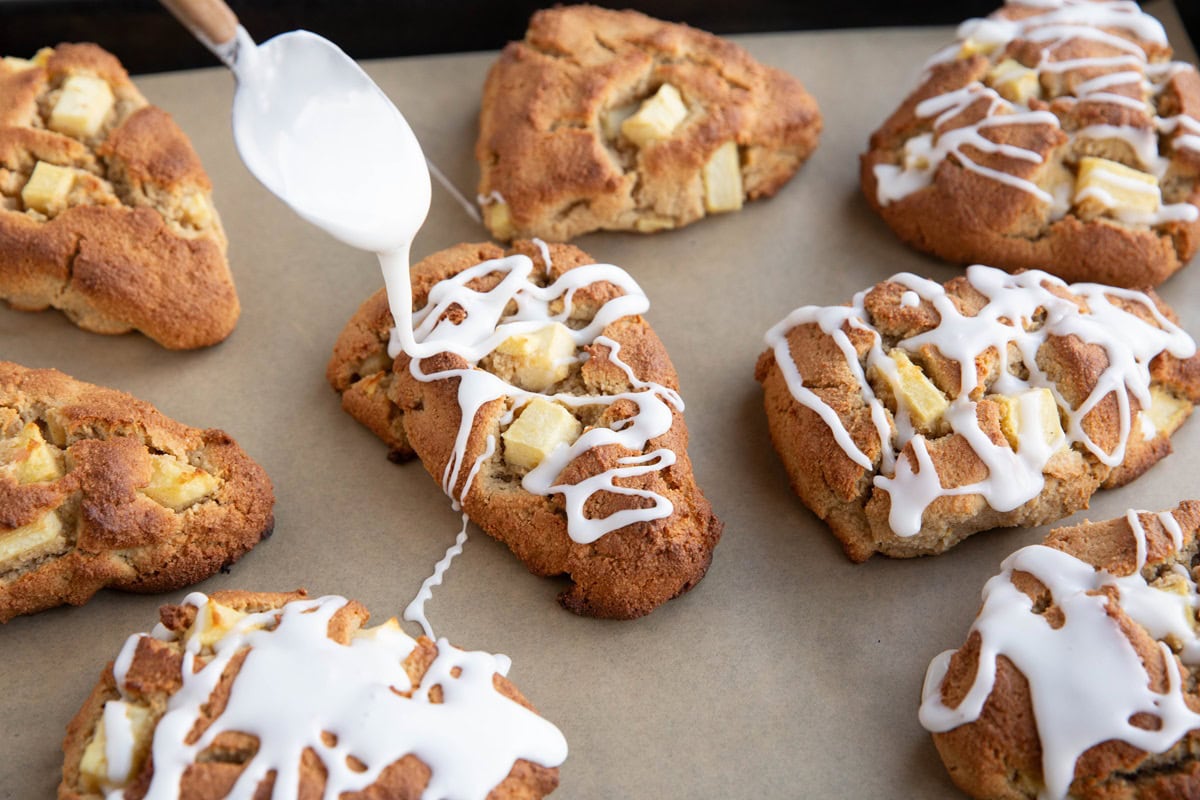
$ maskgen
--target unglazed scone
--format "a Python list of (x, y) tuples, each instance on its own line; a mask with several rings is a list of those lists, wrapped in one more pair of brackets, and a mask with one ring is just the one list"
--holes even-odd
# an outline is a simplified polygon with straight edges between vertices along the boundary
[(302, 591), (284, 594), (237, 592), (189, 595), (181, 605), (164, 605), (153, 633), (130, 636), (68, 728), (59, 800), (160, 797), (196, 800), (223, 797), (337, 797), (346, 800), (416, 800), (427, 797), (453, 797), (468, 800), (536, 800), (554, 791), (567, 746), (559, 730), (541, 717), (507, 679), (507, 657), (459, 650), (443, 639), (409, 638), (393, 618), (378, 627), (364, 628), (370, 614), (359, 603), (334, 596), (310, 599)]
[(637, 618), (695, 585), (704, 576), (722, 528), (693, 479), (676, 373), (663, 345), (641, 315), (650, 305), (636, 283), (620, 268), (598, 264), (576, 247), (518, 241), (511, 252), (493, 244), (464, 244), (436, 253), (412, 268), (413, 308), (418, 342), (440, 353), (414, 361), (401, 351), (393, 361), (386, 345), (394, 322), (382, 290), (364, 303), (339, 338), (326, 374), (348, 412), (385, 440), (396, 460), (415, 454), (444, 489), (486, 533), (502, 541), (537, 575), (568, 575), (573, 585), (559, 597), (564, 606), (579, 614), (616, 618)]
[(997, 527), (1045, 525), (1085, 507), (1096, 489), (1119, 486), (1135, 478), (1171, 451), (1170, 437), (1200, 400), (1200, 362), (1193, 340), (1174, 324), (1173, 314), (1155, 295), (1092, 284), (1070, 284), (1040, 271), (1011, 274), (977, 264), (944, 286), (905, 272), (856, 295), (850, 306), (800, 307), (771, 330), (755, 373), (762, 386), (771, 436), (798, 495), (836, 534), (851, 559), (862, 562), (876, 552), (902, 557), (940, 553), (972, 533)]
[(650, 232), (679, 227), (711, 214), (740, 209), (744, 201), (774, 195), (815, 149), (822, 121), (816, 103), (795, 78), (757, 62), (738, 46), (684, 25), (663, 22), (633, 11), (613, 11), (590, 6), (566, 6), (535, 12), (523, 41), (509, 43), (489, 73), (484, 89), (476, 154), (482, 174), (479, 190), (485, 224), (499, 240), (533, 236), (559, 242), (598, 229)]
[(169, 349), (186, 349), (215, 344), (228, 336), (238, 319), (239, 305), (226, 257), (226, 239), (212, 201), (210, 182), (187, 137), (164, 111), (147, 103), (115, 57), (92, 44), (64, 44), (43, 50), (33, 59), (0, 59), (0, 298), (19, 310), (61, 309), (80, 328), (110, 335), (138, 330)]
[(1093, 281), (1139, 289), (1157, 285), (1193, 258), (1200, 241), (1200, 76), (1192, 65), (1173, 61), (1162, 26), (1131, 2), (1013, 1), (985, 19), (970, 19), (959, 28), (959, 41), (931, 58), (920, 84), (872, 137), (861, 165), (862, 188), (868, 200), (902, 240), (917, 249), (963, 264), (981, 262), (1008, 269), (1039, 268), (1071, 281)]
[(1130, 512), (1122, 518), (1052, 530), (1043, 544), (1023, 548), (1009, 557), (984, 589), (982, 607), (962, 649), (944, 652), (931, 663), (925, 682), (920, 715), (956, 784), (973, 797), (983, 799), (1097, 800), (1190, 798), (1200, 794), (1200, 773), (1194, 757), (1200, 745), (1200, 696), (1192, 670), (1200, 664), (1197, 613), (1200, 601), (1195, 582), (1200, 503), (1186, 500), (1170, 513)]
[(34, 370), (0, 360), (0, 621), (64, 604), (82, 605), (104, 586), (142, 593), (166, 591), (196, 583), (233, 563), (273, 530), (273, 491), (266, 473), (223, 431), (194, 429), (167, 418), (148, 404), (122, 392), (78, 381), (54, 370)]

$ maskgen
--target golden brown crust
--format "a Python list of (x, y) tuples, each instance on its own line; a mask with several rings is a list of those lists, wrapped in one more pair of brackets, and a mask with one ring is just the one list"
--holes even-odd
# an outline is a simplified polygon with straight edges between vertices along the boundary
[[(901, 558), (942, 552), (973, 533), (999, 527), (1040, 525), (1060, 519), (1084, 507), (1097, 489), (1115, 487), (1133, 480), (1171, 452), (1170, 437), (1200, 400), (1200, 355), (1181, 360), (1163, 352), (1149, 364), (1152, 384), (1179, 404), (1179, 413), (1147, 439), (1136, 423), (1128, 438), (1125, 460), (1114, 468), (1105, 465), (1081, 444), (1055, 452), (1043, 471), (1045, 484), (1039, 495), (1010, 511), (998, 512), (978, 493), (938, 496), (923, 513), (920, 532), (907, 538), (896, 535), (890, 526), (891, 494), (872, 483), (881, 466), (881, 444), (863, 389), (834, 340), (813, 322), (792, 328), (787, 334), (790, 353), (804, 384), (834, 411), (854, 442), (873, 465), (869, 470), (853, 460), (839, 445), (832, 430), (817, 413), (794, 398), (772, 348), (761, 354), (756, 366), (756, 378), (762, 385), (770, 435), (795, 491), (809, 508), (828, 524), (852, 560), (863, 562), (876, 552)], [(1038, 352), (1038, 366), (1072, 407), (1078, 407), (1092, 391), (1109, 362), (1100, 346), (1085, 346), (1073, 337), (1050, 336)], [(905, 286), (888, 280), (870, 289), (864, 300), (870, 322), (889, 343), (934, 329), (941, 320), (927, 299), (912, 307), (901, 304)], [(926, 435), (927, 450), (946, 489), (965, 486), (989, 477), (987, 468), (961, 434), (940, 431)], [(1115, 394), (1110, 394), (1083, 417), (1082, 428), (1096, 444), (1111, 453), (1119, 440), (1120, 412)], [(949, 399), (958, 395), (960, 366), (930, 345), (923, 345), (917, 358), (923, 371)], [(945, 289), (962, 313), (975, 316), (986, 301), (963, 276), (945, 284)], [(1003, 442), (997, 405), (985, 396), (978, 405), (979, 426), (997, 445)], [(983, 385), (990, 386), (998, 375), (998, 355), (991, 349), (976, 361)], [(842, 326), (864, 362), (871, 339), (860, 330)], [(1151, 291), (1150, 296), (1164, 316), (1174, 321), (1173, 312)], [(916, 457), (910, 442), (899, 456), (916, 467)], [(1138, 411), (1136, 398), (1130, 415), (1136, 419)], [(889, 416), (896, 411), (890, 399)]]
[[(990, 800), (1033, 800), (1042, 787), (1042, 750), (1028, 680), (1007, 657), (998, 657), (995, 684), (978, 719), (944, 733), (933, 733), (934, 742), (954, 782), (972, 797)], [(1163, 754), (1151, 754), (1116, 739), (1093, 746), (1078, 760), (1069, 794), (1079, 800), (1161, 800), (1196, 796), (1200, 791), (1200, 774), (1195, 757), (1200, 753), (1200, 731), (1191, 731)], [(1136, 563), (1136, 541), (1126, 516), (1097, 523), (1088, 522), (1051, 531), (1044, 543), (1114, 575), (1130, 575)], [(1141, 574), (1150, 578), (1181, 564), (1192, 572), (1197, 550), (1197, 532), (1200, 527), (1200, 502), (1184, 501), (1172, 512), (1183, 534), (1183, 551), (1175, 553), (1171, 537), (1157, 514), (1141, 513), (1138, 518), (1146, 534), (1147, 563)], [(1153, 691), (1166, 692), (1168, 684), (1166, 666), (1157, 640), (1122, 611), (1115, 590), (1109, 600), (1109, 613), (1132, 644), (1149, 674)], [(973, 631), (965, 645), (953, 655), (941, 687), (943, 703), (955, 708), (974, 684), (981, 644), (980, 635)], [(1189, 667), (1176, 661), (1184, 681), (1186, 702), (1193, 711), (1200, 711), (1200, 697)], [(1040, 582), (1026, 575), (1025, 583), (1017, 587), (1037, 600)], [(1013, 573), (1014, 584), (1022, 573)]]
[[(1074, 207), (1060, 213), (1030, 192), (971, 170), (952, 154), (938, 165), (930, 184), (899, 199), (881, 200), (877, 169), (905, 163), (905, 143), (935, 130), (938, 137), (975, 123), (987, 114), (989, 100), (982, 95), (963, 112), (934, 126), (936, 115), (920, 117), (916, 108), (923, 101), (979, 83), (992, 86), (991, 69), (1009, 58), (1031, 68), (1039, 63), (1046, 44), (1018, 38), (988, 54), (972, 53), (931, 66), (920, 84), (871, 137), (868, 151), (861, 157), (861, 183), (865, 197), (900, 239), (914, 248), (960, 264), (985, 263), (1009, 270), (1043, 269), (1072, 282), (1089, 281), (1134, 288), (1154, 287), (1190, 261), (1200, 243), (1200, 218), (1159, 224), (1129, 223)], [(987, 126), (987, 138), (1001, 145), (1018, 145), (1041, 158), (1017, 158), (967, 145), (963, 151), (979, 166), (1024, 179), (1052, 195), (1061, 182), (1073, 183), (1083, 156), (1095, 156), (1119, 162), (1143, 172), (1152, 170), (1119, 135), (1079, 137), (1075, 133), (1090, 126), (1113, 126), (1156, 138), (1155, 155), (1160, 151), (1169, 163), (1160, 182), (1164, 203), (1188, 203), (1200, 207), (1200, 153), (1173, 144), (1179, 133), (1174, 127), (1158, 131), (1153, 114), (1163, 118), (1200, 113), (1200, 77), (1190, 65), (1167, 78), (1159, 95), (1144, 111), (1113, 102), (1079, 102), (1071, 95), (1082, 82), (1105, 74), (1146, 69), (1129, 65), (1128, 53), (1107, 42), (1079, 37), (1054, 48), (1054, 60), (1115, 58), (1112, 64), (1041, 73), (1041, 95), (1014, 110), (1049, 111), (1059, 121)], [(1137, 38), (1123, 29), (1107, 31), (1139, 45), (1151, 64), (1163, 65), (1171, 59), (1171, 48)], [(1140, 98), (1140, 83), (1128, 82), (1105, 88), (1105, 93)], [(1013, 3), (1002, 8), (992, 16), (1013, 19), (1033, 13), (1030, 8)]]
[[(181, 687), (182, 644), (147, 638), (140, 640), (124, 681), (127, 700), (149, 708), (156, 719), (163, 713), (172, 694)], [(104, 670), (96, 687), (68, 726), (63, 745), (64, 754), (63, 777), (58, 789), (58, 800), (97, 800), (103, 795), (86, 789), (80, 775), (80, 763), (102, 715), (105, 702), (120, 698), (111, 662)], [(253, 754), (256, 741), (249, 735), (229, 731), (220, 735), (209, 750), (220, 758), (202, 758), (185, 772), (180, 789), (179, 800), (206, 800), (225, 796)], [(376, 782), (360, 792), (341, 794), (343, 800), (419, 800), (430, 778), (429, 768), (415, 756), (408, 755), (383, 770)], [(549, 794), (558, 786), (559, 770), (518, 759), (506, 779), (489, 793), (488, 800), (537, 800)], [(284, 607), (286, 603), (307, 598), (307, 593), (302, 590), (288, 593), (214, 592), (210, 599), (242, 612), (263, 612)], [(329, 620), (328, 638), (346, 645), (370, 617), (366, 609), (356, 601), (350, 601)], [(194, 735), (199, 736), (223, 711), (244, 656), (238, 656), (224, 674), (204, 708)], [(402, 665), (416, 688), (429, 666), (437, 656), (437, 644), (422, 636)], [(300, 772), (300, 797), (318, 797), (324, 788), (325, 770), (312, 750), (305, 753)], [(195, 607), (167, 605), (160, 610), (161, 623), (170, 631), (183, 634), (195, 619)], [(153, 774), (153, 765), (149, 758), (123, 795), (130, 800), (143, 798)], [(536, 714), (536, 710), (512, 683), (497, 673), (492, 680), (498, 692)], [(274, 780), (269, 776), (258, 788), (254, 797), (269, 797)]]
[[(485, 211), (485, 219), (496, 238), (530, 237), (561, 241), (598, 229), (651, 231), (685, 225), (704, 216), (706, 209), (701, 170), (721, 145), (736, 141), (745, 198), (771, 197), (797, 171), (816, 146), (822, 117), (800, 82), (778, 70), (757, 64), (741, 47), (684, 25), (663, 22), (632, 11), (612, 11), (591, 6), (566, 6), (535, 12), (524, 41), (509, 43), (489, 73), (484, 89), (476, 157), (481, 166), (480, 195), (491, 203), (499, 193), (512, 221), (499, 224)], [(666, 83), (680, 90), (689, 115), (668, 137), (639, 148), (606, 128), (606, 115), (634, 108)]]
[[(147, 104), (114, 56), (91, 44), (63, 44), (40, 53), (29, 68), (0, 63), (0, 297), (19, 310), (60, 309), (83, 329), (111, 335), (137, 329), (167, 348), (187, 349), (213, 345), (230, 335), (239, 314), (239, 305), (226, 257), (226, 237), (212, 203), (211, 184), (188, 139), (166, 112)], [(50, 114), (67, 78), (78, 75), (104, 78), (114, 95), (114, 106), (95, 135), (82, 139), (48, 129)], [(64, 209), (49, 214), (26, 205), (21, 193), (38, 161), (74, 169), (75, 179)]]
[[(56, 517), (62, 525), (62, 538), (56, 544), (0, 561), (0, 621), (63, 604), (81, 605), (104, 586), (137, 592), (161, 592), (196, 583), (233, 563), (272, 531), (274, 494), (265, 472), (223, 431), (194, 429), (167, 418), (146, 403), (121, 392), (81, 382), (54, 370), (34, 370), (0, 361), (0, 552), (13, 531)], [(178, 509), (152, 498), (156, 459), (167, 459), (189, 472), (195, 468), (214, 481), (204, 495), (183, 499)], [(22, 452), (8, 449), (32, 423), (59, 469), (47, 475), (21, 475)]]
[[(664, 447), (677, 454), (675, 465), (634, 478), (619, 479), (619, 485), (651, 491), (669, 499), (675, 508), (670, 517), (631, 525), (604, 535), (592, 544), (579, 544), (568, 536), (562, 495), (536, 496), (524, 490), (508, 471), (500, 452), (485, 460), (463, 506), (470, 517), (488, 534), (506, 543), (535, 575), (568, 575), (574, 583), (559, 598), (573, 612), (593, 616), (634, 619), (689, 589), (703, 577), (722, 528), (696, 484), (687, 454), (687, 431), (681, 414), (675, 411), (669, 432), (647, 443), (647, 452)], [(393, 322), (382, 290), (365, 302), (340, 336), (326, 374), (332, 386), (342, 395), (344, 408), (386, 442), (395, 458), (416, 454), (439, 483), (453, 451), (461, 416), (455, 378), (423, 383), (412, 377), (405, 354), (392, 363), (386, 356), (386, 339)], [(675, 388), (679, 382), (663, 345), (643, 318), (631, 315), (608, 326), (602, 334), (620, 343), (621, 357), (640, 379)], [(414, 308), (422, 307), (433, 284), (483, 261), (503, 257), (507, 251), (493, 244), (464, 244), (436, 253), (412, 268)], [(580, 393), (608, 394), (629, 390), (625, 376), (608, 358), (608, 348), (594, 344), (582, 370)], [(463, 463), (473, 464), (485, 448), (488, 436), (498, 437), (507, 406), (503, 400), (487, 403), (475, 416)], [(631, 455), (614, 446), (593, 449), (571, 463), (555, 482), (573, 483), (614, 466), (618, 457)], [(575, 247), (551, 244), (552, 277), (594, 260)], [(591, 516), (602, 517), (628, 505), (633, 499), (603, 492), (588, 503)], [(593, 313), (604, 299), (605, 283), (578, 290), (574, 304)], [(448, 353), (424, 360), (423, 371), (467, 366), (466, 362)], [(526, 254), (539, 266), (542, 262), (538, 249), (530, 242), (515, 242), (513, 251)], [(465, 469), (453, 491), (457, 497), (466, 481)]]

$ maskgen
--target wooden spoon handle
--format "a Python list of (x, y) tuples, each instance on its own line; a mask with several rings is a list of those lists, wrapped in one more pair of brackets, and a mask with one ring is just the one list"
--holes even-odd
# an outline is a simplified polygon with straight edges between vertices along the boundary
[(210, 47), (227, 44), (235, 38), (239, 22), (235, 14), (223, 0), (159, 0), (162, 4), (181, 22), (194, 33), (206, 39)]

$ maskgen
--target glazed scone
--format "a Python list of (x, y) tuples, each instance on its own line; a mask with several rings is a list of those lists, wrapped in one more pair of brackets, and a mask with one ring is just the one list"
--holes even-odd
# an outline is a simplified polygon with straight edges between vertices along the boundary
[(507, 657), (459, 650), (443, 639), (409, 638), (393, 618), (378, 627), (364, 628), (370, 614), (359, 603), (334, 596), (311, 599), (302, 591), (283, 594), (238, 592), (192, 593), (179, 605), (165, 605), (153, 633), (130, 636), (68, 728), (59, 800), (98, 800), (103, 797), (168, 797), (191, 800), (225, 797), (338, 797), (347, 800), (417, 800), (426, 796), (480, 800), (536, 800), (554, 791), (568, 746), (559, 730), (541, 717), (507, 679)]
[(226, 257), (226, 239), (212, 201), (210, 182), (187, 137), (164, 111), (147, 103), (115, 57), (92, 44), (65, 44), (41, 50), (34, 59), (0, 59), (0, 298), (19, 310), (61, 309), (80, 328), (109, 335), (138, 330), (169, 349), (185, 349), (213, 345), (227, 337), (238, 319), (239, 305)]
[(960, 264), (985, 263), (1009, 270), (1038, 267), (1066, 279), (1137, 288), (1155, 287), (1190, 260), (1200, 245), (1200, 78), (1194, 66), (1173, 61), (1162, 26), (1131, 2), (1013, 0), (986, 19), (971, 19), (958, 28), (959, 41), (931, 58), (920, 84), (872, 137), (860, 167), (865, 197), (901, 239), (914, 248)]
[(982, 607), (962, 649), (941, 653), (931, 664), (925, 680), (920, 715), (956, 785), (979, 799), (1110, 800), (1117, 798), (1188, 798), (1200, 793), (1195, 754), (1200, 745), (1200, 697), (1192, 670), (1200, 664), (1197, 612), (1200, 602), (1195, 581), (1200, 503), (1185, 500), (1172, 513), (1129, 512), (1125, 517), (1050, 531), (1044, 544), (1022, 548), (1008, 558), (984, 590)]
[(650, 232), (679, 227), (711, 214), (740, 209), (744, 201), (774, 195), (815, 149), (822, 120), (815, 101), (793, 77), (755, 62), (741, 47), (684, 25), (663, 22), (633, 11), (613, 11), (591, 6), (566, 6), (536, 12), (523, 41), (509, 43), (489, 73), (484, 89), (476, 154), (482, 173), (479, 190), (485, 224), (497, 239), (535, 236), (559, 242), (598, 229)]
[(998, 527), (1045, 525), (1085, 507), (1096, 489), (1119, 486), (1135, 478), (1171, 451), (1170, 437), (1200, 400), (1200, 362), (1193, 340), (1175, 324), (1172, 312), (1155, 295), (1092, 284), (1070, 284), (1041, 271), (1010, 274), (977, 264), (943, 286), (911, 274), (900, 274), (857, 295), (849, 306), (800, 307), (767, 333), (768, 348), (756, 364), (771, 435), (797, 494), (832, 529), (853, 561), (864, 561), (876, 552), (902, 557), (939, 553), (975, 532)]
[(193, 584), (234, 563), (272, 530), (273, 491), (266, 473), (223, 431), (193, 429), (165, 417), (148, 404), (124, 393), (78, 381), (54, 370), (34, 370), (0, 360), (0, 621), (64, 604), (82, 605), (104, 586), (137, 592), (162, 592)]
[(444, 489), (485, 532), (505, 543), (536, 575), (568, 575), (572, 584), (559, 598), (564, 606), (579, 614), (615, 618), (637, 618), (695, 585), (704, 576), (722, 528), (693, 478), (676, 374), (663, 345), (640, 314), (650, 305), (636, 283), (620, 268), (598, 264), (575, 247), (518, 241), (511, 252), (492, 244), (463, 244), (432, 255), (412, 268), (414, 322), (418, 341), (441, 351), (415, 361), (402, 352), (393, 360), (387, 353), (393, 319), (382, 290), (365, 302), (339, 338), (326, 374), (348, 412), (385, 440), (396, 460), (415, 454)]

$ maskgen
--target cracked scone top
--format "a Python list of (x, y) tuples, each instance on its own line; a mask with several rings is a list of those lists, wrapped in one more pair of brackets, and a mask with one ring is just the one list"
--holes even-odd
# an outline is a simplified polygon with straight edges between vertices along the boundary
[(1157, 285), (1189, 261), (1200, 244), (1200, 76), (1192, 65), (1173, 61), (1162, 26), (1131, 2), (1094, 2), (1088, 0), (1011, 1), (988, 18), (968, 20), (959, 29), (959, 41), (931, 59), (921, 83), (874, 135), (862, 160), (862, 187), (868, 200), (901, 239), (917, 249), (960, 263), (983, 262), (1007, 269), (1042, 268), (1070, 281), (1089, 280), (1137, 289)]
[(1197, 612), (1200, 602), (1195, 581), (1200, 503), (1186, 500), (1170, 513), (1128, 512), (1125, 517), (1050, 531), (1044, 544), (1022, 548), (1005, 560), (1001, 572), (984, 587), (982, 606), (962, 649), (941, 653), (930, 665), (923, 688), (920, 716), (956, 784), (973, 797), (1099, 800), (1106, 798), (1193, 798), (1200, 789), (1194, 754), (1200, 745), (1200, 700), (1193, 671), (1200, 663)]
[(148, 800), (197, 800), (201, 798), (312, 797), (412, 800), (451, 797), (466, 800), (537, 800), (553, 791), (568, 747), (559, 729), (538, 715), (506, 677), (510, 663), (506, 656), (459, 650), (445, 640), (411, 639), (394, 620), (366, 629), (368, 613), (360, 604), (333, 595), (309, 600), (303, 592), (284, 594), (220, 592), (209, 597), (194, 592), (179, 606), (163, 606), (160, 623), (151, 633), (131, 636), (68, 728), (60, 800), (139, 797)]
[(1070, 284), (1038, 270), (1013, 275), (977, 264), (944, 286), (905, 272), (857, 295), (849, 306), (801, 307), (770, 330), (755, 373), (762, 385), (772, 438), (800, 498), (835, 532), (851, 558), (860, 562), (876, 552), (905, 557), (941, 552), (971, 534), (994, 527), (1044, 524), (1085, 507), (1096, 489), (1123, 485), (1170, 452), (1170, 437), (1200, 400), (1200, 362), (1193, 340), (1174, 323), (1172, 313), (1154, 295), (1095, 284)]
[(210, 182), (188, 139), (166, 112), (147, 104), (115, 57), (92, 44), (63, 44), (40, 52), (34, 59), (0, 59), (0, 298), (19, 310), (61, 309), (80, 328), (111, 335), (137, 329), (167, 348), (186, 349), (214, 344), (229, 336), (240, 310), (225, 254), (226, 239), (212, 201)]
[(447, 494), (487, 533), (504, 542), (536, 575), (568, 575), (573, 584), (559, 600), (575, 613), (616, 618), (638, 617), (691, 588), (704, 576), (722, 528), (692, 475), (676, 374), (663, 345), (641, 315), (650, 305), (633, 278), (615, 266), (597, 263), (576, 247), (517, 241), (510, 253), (495, 245), (462, 245), (431, 255), (412, 269), (414, 337), (431, 356), (415, 359), (387, 345), (394, 325), (382, 290), (365, 302), (339, 338), (327, 374), (347, 410), (387, 442), (398, 459), (416, 454)]
[(490, 71), (484, 89), (476, 154), (482, 173), (479, 189), (485, 224), (501, 240), (534, 236), (560, 242), (597, 229), (650, 232), (683, 226), (709, 214), (740, 209), (744, 200), (772, 196), (799, 168), (816, 146), (821, 120), (816, 103), (797, 80), (776, 69), (762, 66), (738, 46), (684, 25), (662, 22), (633, 11), (612, 11), (591, 6), (567, 6), (535, 12), (524, 40), (510, 43)]
[(122, 392), (78, 381), (54, 370), (33, 370), (0, 360), (0, 621), (67, 603), (80, 606), (105, 586), (136, 592), (168, 591), (198, 582), (235, 562), (272, 531), (274, 493), (266, 473), (223, 431), (194, 429), (167, 418), (148, 404)]

